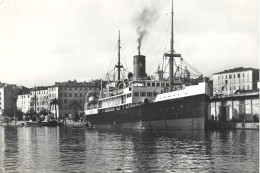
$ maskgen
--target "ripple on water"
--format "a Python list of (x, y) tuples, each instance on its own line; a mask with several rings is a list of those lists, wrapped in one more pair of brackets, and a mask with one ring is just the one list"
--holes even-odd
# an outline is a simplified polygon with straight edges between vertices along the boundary
[(62, 127), (52, 128), (45, 128), (41, 127), (33, 128), (10, 128), (0, 127), (0, 170), (10, 171), (41, 172), (52, 172), (56, 171), (61, 172), (138, 172), (238, 172), (259, 172), (259, 131), (253, 131), (177, 131), (173, 132), (149, 131), (124, 131), (118, 132), (96, 131), (88, 131), (83, 128), (66, 128)]

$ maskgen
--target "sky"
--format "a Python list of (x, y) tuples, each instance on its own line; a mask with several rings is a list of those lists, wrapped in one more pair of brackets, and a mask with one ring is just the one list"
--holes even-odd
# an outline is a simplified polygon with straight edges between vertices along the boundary
[[(80, 82), (95, 79), (104, 79), (107, 73), (112, 70), (117, 61), (117, 46), (119, 29), (121, 37), (121, 62), (128, 71), (133, 71), (133, 56), (137, 54), (138, 40), (137, 26), (143, 23), (138, 20), (145, 9), (149, 11), (148, 15), (153, 17), (145, 27), (146, 35), (142, 38), (141, 53), (146, 56), (146, 72), (152, 76), (162, 61), (164, 52), (170, 51), (170, 24), (171, 4), (170, 0), (93, 0), (0, 0), (0, 82), (22, 85), (27, 87), (52, 85), (56, 82), (62, 82), (75, 79)], [(175, 51), (182, 54), (183, 58), (205, 76), (210, 76), (214, 73), (237, 67), (248, 67), (259, 68), (259, 2), (255, 0), (227, 0), (223, 1), (217, 0), (174, 0), (174, 41)]]

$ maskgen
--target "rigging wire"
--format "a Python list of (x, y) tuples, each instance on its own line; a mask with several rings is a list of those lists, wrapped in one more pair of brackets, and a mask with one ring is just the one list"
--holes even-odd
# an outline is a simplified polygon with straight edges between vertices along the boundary
[(187, 62), (184, 60), (182, 61), (190, 68), (197, 73), (201, 75), (204, 75), (202, 73), (197, 70), (197, 69), (192, 66)]
[(126, 70), (127, 68), (127, 63), (125, 57), (124, 51), (122, 45), (121, 48), (123, 56), (125, 62)]
[(114, 49), (112, 61), (110, 63), (109, 67), (107, 71), (109, 71), (111, 67), (112, 62), (113, 62), (115, 57), (115, 53), (117, 49), (117, 44), (115, 49)]
[[(186, 42), (182, 33), (182, 29), (180, 25), (179, 26), (178, 22), (176, 22), (176, 29), (178, 29), (180, 34), (179, 34), (184, 46), (184, 48), (187, 52), (188, 56), (191, 61), (191, 62), (193, 65), (194, 66), (195, 66), (194, 62), (189, 49), (186, 45)], [(176, 21), (178, 21), (177, 17), (175, 20)]]

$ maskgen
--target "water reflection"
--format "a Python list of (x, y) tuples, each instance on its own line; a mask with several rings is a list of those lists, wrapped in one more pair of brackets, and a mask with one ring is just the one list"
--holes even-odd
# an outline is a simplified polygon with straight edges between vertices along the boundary
[(31, 172), (51, 172), (55, 171), (62, 172), (71, 172), (75, 171), (92, 172), (158, 172), (239, 172), (259, 172), (259, 132), (254, 130), (218, 131), (158, 131), (120, 131), (116, 132), (102, 131), (89, 131), (84, 128), (77, 127), (73, 128), (65, 127), (50, 128), (46, 127), (0, 127), (0, 172), (20, 171)]
[(81, 170), (85, 170), (86, 166), (86, 160), (87, 162), (86, 155), (86, 149), (85, 134), (85, 130), (81, 128), (69, 128), (63, 127), (60, 129), (59, 136), (59, 147), (60, 151), (59, 156), (59, 164), (61, 169), (59, 170), (64, 171)]

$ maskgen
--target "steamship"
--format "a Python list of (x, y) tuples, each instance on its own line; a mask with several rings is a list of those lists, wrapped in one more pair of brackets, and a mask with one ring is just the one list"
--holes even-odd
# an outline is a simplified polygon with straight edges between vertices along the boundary
[[(199, 81), (190, 78), (189, 72), (186, 68), (182, 69), (182, 64), (183, 60), (182, 56), (174, 51), (173, 30), (173, 8), (172, 6), (171, 19), (171, 51), (163, 55), (169, 59), (169, 77), (165, 79), (162, 71), (158, 70), (158, 79), (150, 78), (146, 76), (146, 65), (145, 56), (140, 54), (140, 47), (139, 49), (139, 53), (133, 57), (133, 74), (129, 73), (126, 79), (120, 79), (120, 69), (124, 67), (120, 64), (120, 33), (119, 31), (118, 48), (118, 62), (115, 67), (117, 70), (117, 81), (108, 82), (106, 86), (99, 91), (90, 91), (86, 96), (84, 108), (86, 119), (89, 125), (98, 129), (136, 129), (140, 130), (147, 129), (171, 130), (176, 129), (204, 129), (204, 123), (208, 108), (208, 104), (210, 92), (210, 88), (207, 82), (201, 76)], [(179, 61), (181, 65), (175, 68), (176, 62)]]

